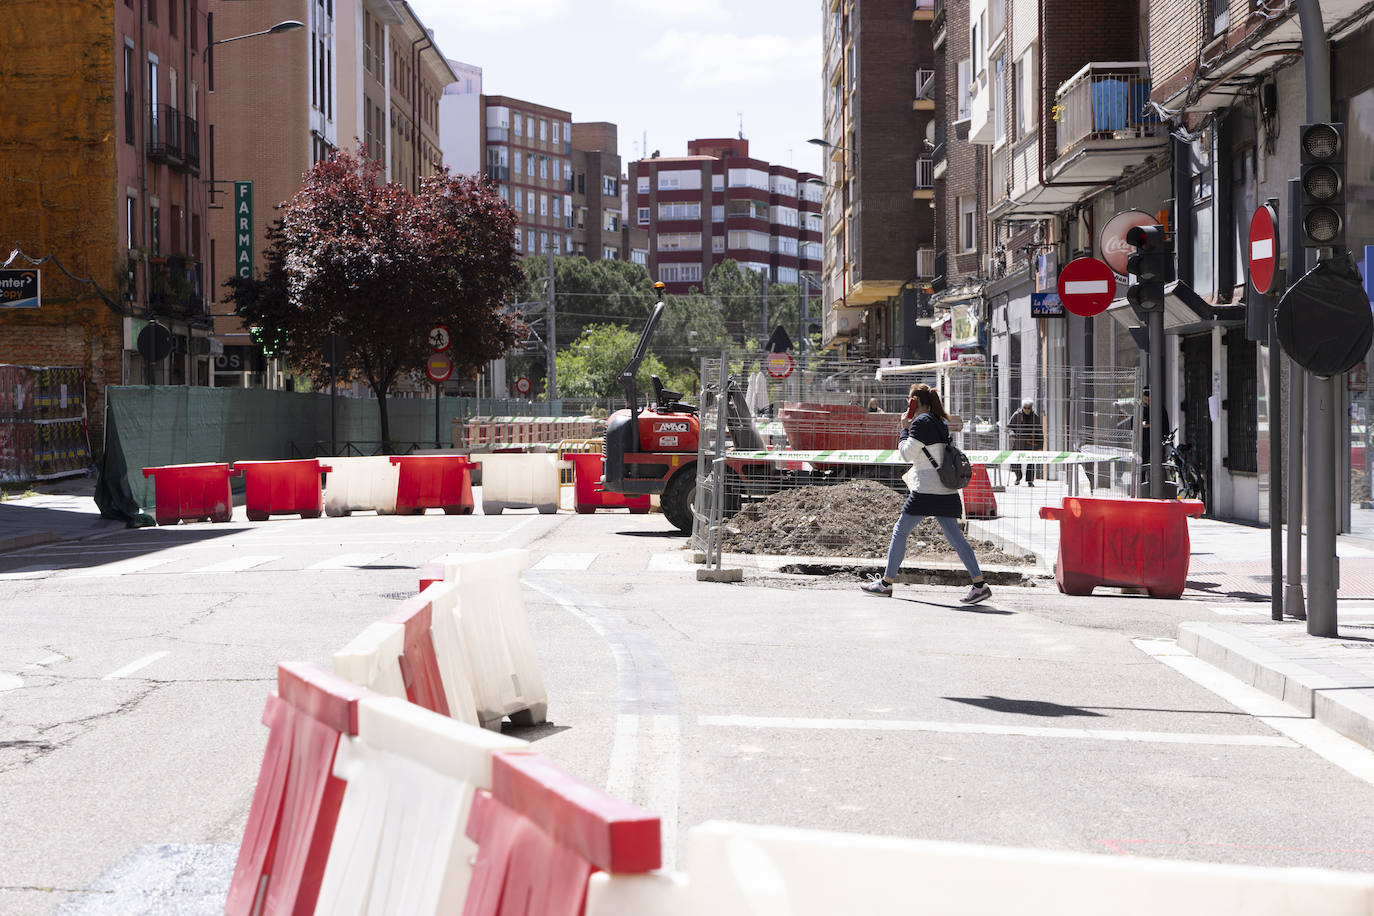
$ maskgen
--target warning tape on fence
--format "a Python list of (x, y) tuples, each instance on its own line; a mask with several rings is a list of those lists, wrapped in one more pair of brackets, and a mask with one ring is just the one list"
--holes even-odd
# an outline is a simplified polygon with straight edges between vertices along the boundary
[[(897, 450), (775, 450), (726, 450), (725, 457), (729, 461), (804, 462), (814, 464), (878, 465), (909, 465), (909, 461), (903, 458)], [(983, 465), (1020, 464), (1078, 464), (1129, 460), (1130, 456), (1125, 454), (1103, 454), (1079, 452), (965, 450), (970, 463)]]

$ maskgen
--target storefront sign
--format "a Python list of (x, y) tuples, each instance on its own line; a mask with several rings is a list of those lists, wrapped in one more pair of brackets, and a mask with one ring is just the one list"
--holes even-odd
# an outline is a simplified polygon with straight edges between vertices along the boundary
[(253, 251), (254, 244), (253, 215), (253, 181), (234, 181), (235, 256), (235, 272), (239, 277), (252, 278), (254, 274)]
[(39, 308), (41, 304), (40, 288), (41, 284), (41, 275), (39, 270), (35, 268), (0, 271), (0, 308)]
[(1031, 317), (1036, 318), (1064, 318), (1066, 313), (1057, 293), (1044, 293), (1038, 292), (1031, 295)]
[(969, 306), (955, 306), (951, 311), (951, 329), (950, 336), (952, 343), (956, 346), (975, 346), (979, 343), (978, 332), (978, 326), (973, 307)]

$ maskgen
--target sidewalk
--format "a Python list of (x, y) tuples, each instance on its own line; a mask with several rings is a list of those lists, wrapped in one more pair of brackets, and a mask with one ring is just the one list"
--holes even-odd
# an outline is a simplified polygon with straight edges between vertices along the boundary
[(123, 522), (101, 518), (94, 500), (95, 478), (78, 476), (57, 480), (34, 483), (32, 487), (35, 495), (15, 498), (6, 498), (0, 502), (0, 553), (56, 541), (78, 540), (100, 532), (124, 529)]

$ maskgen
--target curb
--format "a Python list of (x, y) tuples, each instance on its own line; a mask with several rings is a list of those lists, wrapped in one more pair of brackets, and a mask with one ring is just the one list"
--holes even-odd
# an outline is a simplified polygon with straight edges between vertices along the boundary
[(1364, 687), (1353, 687), (1318, 673), (1307, 667), (1205, 623), (1182, 623), (1179, 630), (1178, 645), (1193, 655), (1249, 685), (1294, 707), (1302, 714), (1315, 720), (1367, 748), (1374, 749), (1374, 683)]
[(0, 553), (8, 552), (25, 548), (58, 541), (58, 535), (49, 531), (44, 531), (23, 535), (18, 535), (0, 539)]

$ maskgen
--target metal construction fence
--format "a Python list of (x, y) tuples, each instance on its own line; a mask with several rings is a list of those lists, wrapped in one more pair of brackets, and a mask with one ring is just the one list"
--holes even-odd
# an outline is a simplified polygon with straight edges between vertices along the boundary
[[(888, 486), (901, 497), (908, 491), (900, 476), (911, 466), (896, 451), (898, 430), (912, 384), (925, 384), (938, 391), (951, 418), (952, 437), (976, 466), (974, 482), (962, 493), (969, 535), (1045, 568), (1052, 567), (1057, 547), (1058, 523), (1040, 519), (1039, 508), (1060, 505), (1065, 495), (1127, 498), (1140, 494), (1139, 427), (1141, 383), (1138, 370), (1066, 369), (1058, 373), (1023, 374), (1015, 370), (947, 363), (887, 368), (874, 363), (787, 364), (763, 355), (729, 354), (703, 361), (696, 521), (693, 534), (694, 548), (708, 552), (708, 562), (719, 562), (723, 532), (740, 509), (787, 491), (864, 479)], [(901, 500), (893, 499), (893, 517), (871, 519), (876, 537), (884, 543)], [(1031, 402), (1031, 413), (1015, 419), (1025, 399)]]

